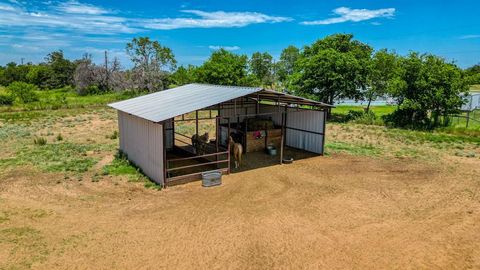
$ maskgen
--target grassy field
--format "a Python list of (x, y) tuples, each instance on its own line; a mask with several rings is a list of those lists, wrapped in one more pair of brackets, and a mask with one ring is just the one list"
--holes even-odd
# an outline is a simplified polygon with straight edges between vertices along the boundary
[[(162, 189), (151, 182), (124, 158), (117, 155), (118, 139), (116, 112), (100, 104), (120, 97), (105, 95), (71, 102), (78, 105), (50, 110), (0, 109), (0, 236), (0, 269), (143, 268), (194, 268), (198, 269), (227, 268), (255, 269), (274, 268), (480, 268), (480, 242), (478, 236), (480, 229), (480, 180), (480, 137), (465, 133), (427, 132), (387, 128), (383, 126), (332, 122), (327, 124), (326, 156), (306, 156), (290, 165), (268, 164), (263, 153), (246, 154), (242, 168), (225, 177), (221, 187), (205, 189), (198, 182)], [(377, 114), (387, 114), (392, 107), (374, 107)], [(187, 134), (192, 132), (192, 126), (187, 123), (178, 129)], [(335, 108), (335, 113), (343, 114), (353, 108)], [(201, 130), (211, 129), (211, 123), (204, 123)]]
[[(107, 93), (99, 95), (94, 95), (80, 96), (71, 89), (67, 88), (65, 89), (35, 91), (39, 98), (39, 101), (26, 104), (16, 104), (13, 106), (0, 106), (0, 112), (19, 111), (48, 110), (66, 108), (78, 108), (96, 106), (102, 106), (108, 103), (133, 97), (143, 93), (133, 92), (121, 92)], [(0, 93), (7, 91), (0, 87)]]

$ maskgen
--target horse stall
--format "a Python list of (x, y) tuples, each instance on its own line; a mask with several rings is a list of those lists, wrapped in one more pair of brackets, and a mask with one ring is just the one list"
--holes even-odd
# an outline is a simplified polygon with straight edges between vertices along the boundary
[[(233, 160), (238, 161), (243, 152), (246, 165), (242, 163), (237, 171), (252, 168), (259, 164), (259, 159), (282, 164), (286, 153), (295, 159), (315, 155), (322, 155), (325, 141), (326, 109), (331, 106), (323, 103), (271, 90), (259, 88), (191, 84), (115, 103), (109, 105), (119, 111), (120, 150), (148, 176), (154, 181), (164, 186), (179, 184), (200, 179), (203, 172), (212, 171), (230, 174)], [(232, 147), (236, 150), (232, 156)]]

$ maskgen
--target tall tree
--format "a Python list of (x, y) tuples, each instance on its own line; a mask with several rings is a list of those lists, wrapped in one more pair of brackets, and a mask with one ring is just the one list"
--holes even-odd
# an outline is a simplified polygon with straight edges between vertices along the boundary
[(466, 69), (465, 72), (467, 79), (470, 84), (480, 84), (480, 64), (478, 64)]
[(251, 82), (247, 76), (247, 56), (243, 55), (237, 55), (221, 48), (220, 50), (214, 51), (208, 60), (203, 63), (204, 64), (197, 69), (197, 77), (199, 82), (223, 85), (250, 85)]
[(172, 72), (176, 65), (175, 56), (170, 48), (162, 46), (158, 41), (153, 41), (148, 37), (138, 37), (140, 38), (135, 38), (126, 45), (127, 52), (135, 66), (132, 74), (138, 88), (147, 90), (151, 92), (162, 90), (166, 87), (166, 80), (169, 73)]
[(187, 67), (181, 66), (172, 74), (171, 78), (173, 83), (177, 86), (186, 85), (184, 84), (192, 83), (196, 81), (196, 77), (197, 67), (192, 65), (188, 65)]
[(398, 65), (398, 61), (399, 57), (395, 53), (391, 53), (384, 49), (376, 52), (373, 56), (370, 63), (370, 69), (368, 73), (368, 84), (367, 88), (365, 92), (365, 98), (368, 102), (366, 110), (369, 111), (371, 102), (379, 97), (384, 97), (392, 85), (394, 79), (397, 74)]
[(292, 45), (291, 45), (284, 49), (283, 49), (281, 53), (279, 62), (277, 64), (277, 72), (276, 70), (277, 76), (279, 81), (284, 83), (290, 75), (292, 75), (294, 71), (294, 66), (300, 55), (300, 50), (296, 47)]
[(448, 124), (448, 115), (457, 112), (463, 103), (463, 98), (468, 90), (468, 86), (462, 70), (452, 63), (448, 63), (442, 58), (429, 54), (421, 55), (417, 53), (412, 53), (407, 57), (403, 58), (400, 62), (400, 72), (398, 77), (395, 81), (395, 87), (392, 87), (391, 95), (397, 99), (398, 107), (389, 120), (396, 125), (406, 127), (424, 127), (431, 128), (439, 125), (442, 118), (444, 120), (443, 124)]
[(263, 85), (267, 85), (271, 86), (273, 83), (273, 58), (270, 54), (266, 52), (262, 53), (258, 52), (254, 52), (249, 62), (250, 70), (257, 80)]
[(46, 86), (51, 89), (60, 88), (69, 85), (73, 85), (73, 75), (76, 67), (75, 63), (72, 62), (64, 57), (64, 54), (62, 50), (52, 52), (46, 56), (45, 60), (47, 65), (49, 66), (51, 70), (49, 79), (47, 81)]
[(347, 34), (336, 34), (317, 41), (310, 46), (306, 46), (300, 56), (295, 66), (295, 71), (293, 75), (292, 86), (301, 93), (326, 103), (333, 104), (336, 99), (346, 98), (357, 99), (361, 99), (363, 92), (367, 85), (368, 66), (372, 51), (372, 47), (353, 39), (353, 35)]

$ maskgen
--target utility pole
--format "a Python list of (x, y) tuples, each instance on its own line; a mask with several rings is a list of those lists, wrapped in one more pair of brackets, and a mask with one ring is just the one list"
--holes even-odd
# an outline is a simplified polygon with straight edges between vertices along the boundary
[(106, 50), (104, 55), (105, 67), (105, 80), (104, 84), (106, 88), (106, 90), (109, 90), (109, 79), (108, 62), (108, 53)]

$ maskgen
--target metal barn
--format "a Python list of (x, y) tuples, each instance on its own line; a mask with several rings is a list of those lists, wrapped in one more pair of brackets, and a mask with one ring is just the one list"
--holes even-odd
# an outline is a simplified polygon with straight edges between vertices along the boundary
[[(230, 173), (231, 167), (229, 136), (236, 136), (238, 142), (242, 144), (245, 153), (264, 151), (267, 146), (275, 146), (279, 151), (278, 162), (282, 163), (285, 147), (322, 155), (324, 151), (326, 115), (326, 110), (330, 105), (304, 98), (261, 88), (224, 86), (197, 84), (190, 84), (179, 87), (118, 102), (108, 105), (118, 111), (120, 150), (149, 177), (158, 184), (166, 186), (199, 179), (202, 172), (214, 169), (226, 174)], [(213, 122), (215, 137), (206, 145), (203, 153), (198, 152), (191, 146), (191, 137), (178, 130), (180, 123), (189, 121), (194, 127), (194, 133), (199, 135), (199, 121), (209, 121)]]
[(471, 111), (475, 110), (480, 109), (480, 93), (472, 92), (467, 96), (466, 101), (466, 102), (461, 108), (462, 111)]

